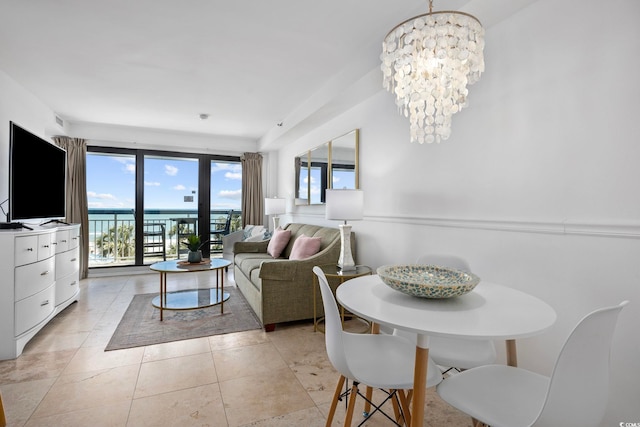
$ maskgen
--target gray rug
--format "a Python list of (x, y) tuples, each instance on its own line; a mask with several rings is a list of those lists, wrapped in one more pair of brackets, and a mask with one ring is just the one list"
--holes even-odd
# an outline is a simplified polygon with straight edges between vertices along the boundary
[(240, 292), (235, 288), (225, 287), (225, 292), (229, 292), (230, 297), (224, 304), (224, 314), (220, 314), (220, 306), (218, 305), (202, 309), (182, 311), (164, 310), (163, 320), (161, 323), (159, 309), (153, 307), (151, 302), (157, 293), (135, 295), (104, 351), (143, 346), (175, 341), (256, 329), (261, 329), (261, 324)]

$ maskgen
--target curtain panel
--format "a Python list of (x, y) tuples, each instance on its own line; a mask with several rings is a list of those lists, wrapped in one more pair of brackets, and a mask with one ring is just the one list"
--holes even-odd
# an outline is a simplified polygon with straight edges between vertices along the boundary
[(53, 138), (55, 144), (67, 151), (67, 162), (66, 209), (66, 222), (72, 223), (81, 224), (80, 257), (80, 279), (86, 278), (88, 273), (88, 253), (89, 249), (88, 228), (88, 207), (86, 185), (86, 140), (77, 138), (71, 138), (63, 136), (57, 136)]
[(257, 153), (245, 153), (241, 156), (242, 172), (242, 199), (241, 203), (243, 228), (247, 225), (262, 225), (264, 218), (264, 200), (262, 186), (262, 164), (263, 158), (261, 154)]

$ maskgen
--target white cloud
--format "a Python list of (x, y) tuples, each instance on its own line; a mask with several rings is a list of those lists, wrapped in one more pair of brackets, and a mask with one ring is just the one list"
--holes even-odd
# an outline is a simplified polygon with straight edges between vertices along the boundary
[(172, 165), (165, 165), (165, 173), (170, 176), (176, 176), (178, 173), (178, 168)]
[(155, 182), (145, 181), (144, 184), (146, 186), (159, 186), (162, 184), (159, 182)]
[(211, 167), (211, 172), (213, 173), (219, 171), (226, 170), (238, 173), (241, 173), (241, 164), (239, 163), (213, 163)]
[(87, 191), (87, 197), (90, 198), (95, 198), (105, 200), (116, 200), (116, 197), (111, 194), (107, 193), (103, 193), (99, 194), (95, 192), (89, 191)]
[(181, 191), (186, 189), (186, 187), (184, 185), (180, 184), (173, 187), (174, 191), (175, 190)]
[(124, 168), (125, 172), (129, 173), (130, 174), (135, 174), (135, 164), (131, 163), (127, 163)]
[(218, 197), (222, 198), (229, 199), (237, 200), (241, 198), (241, 190), (223, 190), (218, 193)]
[(242, 178), (242, 173), (240, 172), (229, 172), (225, 173), (225, 178), (232, 180), (241, 180)]

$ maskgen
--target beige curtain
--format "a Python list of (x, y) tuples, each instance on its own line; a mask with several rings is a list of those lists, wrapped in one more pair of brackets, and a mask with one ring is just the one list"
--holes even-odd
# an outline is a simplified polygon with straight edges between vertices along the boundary
[(86, 141), (83, 139), (60, 136), (53, 138), (54, 142), (60, 147), (67, 151), (67, 158), (68, 166), (66, 196), (66, 221), (70, 223), (81, 224), (80, 259), (80, 279), (86, 278), (88, 273), (88, 209), (86, 185)]
[(264, 216), (264, 200), (262, 188), (262, 155), (258, 153), (245, 153), (241, 156), (242, 170), (242, 199), (241, 203), (242, 211), (242, 219), (243, 227), (247, 225), (262, 225)]

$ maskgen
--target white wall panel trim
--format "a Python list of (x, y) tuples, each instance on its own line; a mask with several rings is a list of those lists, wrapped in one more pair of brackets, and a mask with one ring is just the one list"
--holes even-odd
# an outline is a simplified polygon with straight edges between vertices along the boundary
[[(640, 222), (629, 223), (619, 222), (580, 222), (574, 221), (550, 222), (485, 219), (471, 219), (427, 217), (404, 215), (365, 215), (364, 220), (374, 222), (442, 227), (528, 233), (608, 237), (613, 238), (631, 238), (636, 239), (640, 238)], [(306, 218), (315, 220), (324, 219), (324, 214), (313, 213), (307, 214), (292, 214), (293, 222), (304, 222)]]

